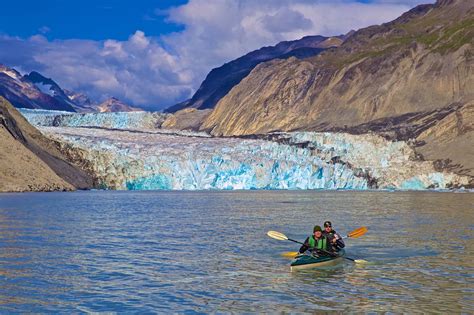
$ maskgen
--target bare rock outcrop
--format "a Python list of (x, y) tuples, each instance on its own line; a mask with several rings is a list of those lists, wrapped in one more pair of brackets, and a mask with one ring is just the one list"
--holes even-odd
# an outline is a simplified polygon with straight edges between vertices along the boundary
[[(244, 78), (259, 64), (263, 62), (275, 59), (286, 59), (292, 57), (300, 58), (300, 59), (314, 56), (331, 47), (336, 47), (341, 45), (346, 36), (340, 36), (335, 37), (313, 36), (306, 36), (300, 39), (292, 41), (283, 41), (274, 46), (263, 47), (222, 65), (222, 66), (212, 69), (191, 99), (167, 108), (166, 112), (174, 113), (183, 109), (195, 108), (201, 110), (211, 109), (215, 107), (219, 100), (223, 97), (236, 85)], [(195, 112), (196, 115), (202, 115), (201, 113)]]
[(34, 127), (28, 123), (24, 117), (7, 101), (0, 96), (0, 191), (43, 191), (64, 190), (85, 189), (93, 187), (93, 181), (91, 177), (77, 166), (70, 163), (62, 152), (58, 150), (57, 144), (44, 136)]

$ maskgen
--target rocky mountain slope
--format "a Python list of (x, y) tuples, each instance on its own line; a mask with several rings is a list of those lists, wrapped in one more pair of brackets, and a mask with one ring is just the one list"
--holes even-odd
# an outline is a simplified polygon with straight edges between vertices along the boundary
[(335, 47), (340, 45), (345, 37), (343, 36), (334, 37), (314, 36), (307, 36), (298, 40), (281, 42), (274, 46), (265, 47), (251, 52), (241, 57), (212, 70), (207, 76), (198, 90), (191, 99), (171, 107), (165, 111), (172, 113), (185, 108), (194, 108), (202, 110), (214, 108), (218, 101), (223, 97), (258, 65), (263, 62), (275, 59), (286, 59), (292, 57), (301, 58), (305, 58), (316, 55), (330, 47)]
[(84, 113), (90, 113), (95, 112), (97, 111), (95, 107), (96, 105), (86, 94), (73, 91), (65, 89), (63, 89), (63, 90), (68, 97), (74, 104), (74, 108), (77, 112)]
[(31, 108), (68, 111), (74, 112), (73, 104), (62, 91), (60, 87), (52, 80), (44, 78), (38, 73), (32, 72), (31, 75), (22, 76), (17, 70), (0, 65), (0, 95), (7, 99), (12, 104), (18, 108)]
[(0, 96), (0, 191), (37, 191), (68, 190), (93, 188), (93, 179), (78, 167), (70, 163), (64, 154), (59, 151), (55, 143), (41, 134), (38, 130), (28, 123), (24, 117), (7, 101)]
[(105, 101), (100, 104), (96, 106), (97, 111), (100, 112), (126, 112), (139, 111), (143, 111), (143, 109), (142, 109), (128, 105), (114, 97), (111, 97)]
[(114, 97), (108, 99), (100, 104), (91, 100), (87, 95), (68, 90), (62, 88), (53, 80), (35, 71), (23, 76), (15, 69), (0, 65), (0, 94), (16, 107), (21, 108), (55, 110), (75, 112), (115, 112), (140, 111), (141, 109), (128, 105)]
[(47, 78), (35, 71), (33, 71), (26, 75), (21, 79), (26, 82), (30, 82), (34, 84), (39, 90), (45, 94), (49, 95), (58, 101), (66, 105), (68, 105), (73, 109), (76, 105), (68, 96), (64, 90), (54, 81), (50, 78)]
[(440, 165), (449, 166), (457, 171), (473, 175), (472, 148), (472, 102), (474, 98), (474, 53), (473, 49), (474, 27), (474, 2), (461, 0), (440, 0), (432, 5), (421, 5), (411, 10), (392, 22), (359, 30), (347, 39), (341, 46), (327, 50), (314, 57), (303, 59), (292, 58), (261, 63), (220, 101), (201, 127), (215, 135), (227, 136), (265, 133), (278, 130), (284, 131), (299, 130), (367, 132), (379, 132), (395, 139), (416, 139), (417, 150), (427, 159), (438, 160)]

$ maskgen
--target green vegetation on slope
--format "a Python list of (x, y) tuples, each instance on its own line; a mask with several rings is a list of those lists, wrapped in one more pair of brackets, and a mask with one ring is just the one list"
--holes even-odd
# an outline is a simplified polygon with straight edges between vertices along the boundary
[(364, 44), (352, 48), (350, 52), (340, 50), (324, 52), (318, 62), (326, 62), (334, 65), (339, 69), (355, 62), (361, 61), (366, 58), (374, 58), (396, 52), (407, 50), (416, 45), (420, 45), (429, 51), (444, 55), (457, 50), (466, 44), (473, 43), (474, 39), (474, 12), (471, 10), (462, 14), (455, 11), (448, 15), (443, 16), (434, 11), (429, 11), (422, 17), (408, 21), (398, 22), (393, 22), (379, 26), (371, 27), (364, 30), (355, 35), (352, 43), (358, 41)]

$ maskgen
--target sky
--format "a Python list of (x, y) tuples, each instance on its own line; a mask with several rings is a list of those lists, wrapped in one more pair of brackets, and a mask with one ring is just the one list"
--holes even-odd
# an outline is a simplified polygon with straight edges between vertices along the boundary
[(308, 35), (337, 35), (371, 25), (390, 21), (418, 4), (435, 2), (433, 0), (237, 0), (47, 0), (18, 0), (3, 2), (0, 14), (0, 63), (13, 67), (23, 74), (35, 70), (54, 80), (62, 87), (86, 94), (98, 102), (114, 96), (130, 104), (151, 110), (161, 110), (191, 97), (210, 70), (260, 47), (274, 45), (283, 40), (293, 40)]

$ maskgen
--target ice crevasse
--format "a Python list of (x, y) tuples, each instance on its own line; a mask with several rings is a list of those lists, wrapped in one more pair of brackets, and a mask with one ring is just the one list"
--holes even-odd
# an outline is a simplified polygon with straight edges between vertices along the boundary
[(42, 131), (62, 144), (63, 150), (78, 149), (82, 160), (87, 161), (101, 188), (138, 190), (155, 189), (195, 190), (200, 189), (364, 189), (372, 188), (407, 189), (445, 188), (460, 180), (455, 174), (435, 172), (431, 162), (412, 161), (413, 152), (404, 142), (391, 142), (377, 136), (356, 136), (345, 134), (304, 132), (274, 134), (272, 140), (206, 137), (200, 134), (171, 134), (157, 130), (114, 130), (61, 127), (41, 127)]
[(164, 134), (150, 131), (115, 131), (79, 128), (42, 128), (45, 132), (62, 143), (67, 151), (67, 146), (81, 149), (83, 159), (88, 161), (100, 182), (101, 188), (118, 189), (184, 189), (188, 190), (203, 189), (315, 189), (319, 188), (334, 189), (340, 188), (351, 189), (367, 189), (367, 181), (364, 177), (356, 176), (351, 168), (341, 163), (332, 164), (326, 162), (306, 149), (276, 143), (271, 141), (197, 137)]

